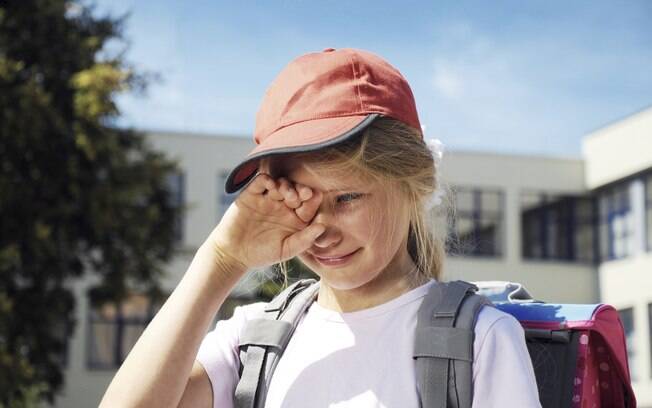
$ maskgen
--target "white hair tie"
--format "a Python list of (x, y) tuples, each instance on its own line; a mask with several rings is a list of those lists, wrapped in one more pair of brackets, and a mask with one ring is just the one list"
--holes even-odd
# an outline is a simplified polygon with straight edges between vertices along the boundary
[(429, 198), (425, 201), (425, 207), (428, 211), (442, 203), (442, 199), (444, 195), (444, 191), (440, 188), (437, 179), (439, 175), (439, 168), (441, 161), (443, 157), (444, 150), (444, 146), (442, 142), (438, 139), (434, 138), (426, 139), (426, 143), (433, 157), (435, 169), (435, 185), (436, 189)]

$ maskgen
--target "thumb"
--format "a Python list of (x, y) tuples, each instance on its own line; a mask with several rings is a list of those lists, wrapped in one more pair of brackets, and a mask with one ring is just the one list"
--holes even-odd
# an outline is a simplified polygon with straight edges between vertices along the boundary
[(321, 224), (312, 224), (288, 237), (286, 241), (287, 257), (293, 257), (298, 254), (303, 252), (312, 246), (313, 242), (325, 231), (325, 226)]

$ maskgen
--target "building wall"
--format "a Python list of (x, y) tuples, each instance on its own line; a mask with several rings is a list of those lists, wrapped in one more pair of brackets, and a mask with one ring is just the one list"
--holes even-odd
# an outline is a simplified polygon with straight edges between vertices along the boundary
[(629, 351), (634, 356), (630, 361), (630, 370), (632, 374), (635, 393), (640, 407), (652, 407), (652, 362), (649, 324), (650, 320), (650, 308), (652, 304), (652, 253), (646, 253), (632, 258), (608, 262), (601, 265), (599, 273), (601, 285), (601, 296), (604, 302), (612, 305), (619, 310), (633, 309), (633, 322), (634, 332), (633, 341), (628, 345)]
[[(623, 245), (616, 255), (625, 254), (605, 261), (599, 265), (600, 301), (613, 305), (620, 311), (631, 309), (632, 317), (631, 323), (625, 323), (625, 331), (632, 330), (628, 347), (630, 358), (630, 370), (633, 375), (633, 385), (639, 407), (652, 407), (652, 337), (652, 251), (652, 224), (649, 198), (651, 194), (649, 180), (652, 174), (652, 107), (640, 112), (596, 131), (584, 139), (583, 149), (586, 166), (586, 178), (588, 187), (597, 191), (620, 188), (628, 203), (615, 211), (607, 213), (609, 218), (621, 218), (623, 222), (618, 225), (609, 225), (609, 236), (616, 234), (618, 229), (624, 229), (626, 236), (622, 241)], [(614, 248), (609, 248), (611, 255)]]
[[(572, 194), (586, 194), (583, 178), (584, 166), (581, 160), (506, 155), (485, 153), (451, 152), (444, 155), (442, 167), (442, 176), (447, 184), (457, 186), (471, 186), (479, 188), (500, 189), (505, 193), (505, 213), (504, 254), (498, 258), (466, 257), (448, 257), (446, 272), (446, 279), (485, 280), (503, 280), (523, 283), (536, 298), (555, 303), (596, 303), (599, 296), (595, 269), (593, 265), (551, 260), (529, 260), (523, 259), (521, 248), (521, 193), (525, 191), (537, 191)], [(551, 282), (563, 282), (563, 284), (551, 284)]]
[(191, 207), (186, 217), (185, 228), (186, 238), (183, 243), (190, 249), (197, 248), (204, 240), (218, 223), (217, 217), (218, 213), (217, 202), (218, 192), (218, 176), (222, 173), (230, 170), (255, 146), (249, 138), (190, 134), (168, 133), (160, 132), (149, 135), (149, 139), (156, 148), (179, 158), (182, 169), (186, 175), (186, 185), (187, 203)]
[(586, 159), (586, 184), (589, 189), (593, 189), (626, 177), (652, 167), (652, 107), (638, 113), (611, 124), (592, 133), (585, 138), (582, 145), (583, 154)]

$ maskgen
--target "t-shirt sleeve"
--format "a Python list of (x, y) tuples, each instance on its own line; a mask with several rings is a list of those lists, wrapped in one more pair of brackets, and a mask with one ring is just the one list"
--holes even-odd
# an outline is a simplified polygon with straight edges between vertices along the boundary
[(239, 368), (238, 347), (240, 335), (250, 313), (257, 309), (258, 304), (248, 305), (249, 306), (236, 307), (232, 317), (226, 320), (221, 320), (217, 322), (214, 329), (206, 334), (200, 345), (196, 359), (204, 368), (208, 375), (212, 386), (214, 408), (232, 408), (234, 391), (239, 378), (238, 372)]
[(479, 314), (475, 332), (473, 374), (474, 391), (472, 407), (477, 408), (481, 407), (485, 408), (515, 406), (526, 408), (540, 408), (537, 385), (532, 364), (525, 341), (524, 331), (521, 325), (513, 316), (491, 307), (484, 307)]

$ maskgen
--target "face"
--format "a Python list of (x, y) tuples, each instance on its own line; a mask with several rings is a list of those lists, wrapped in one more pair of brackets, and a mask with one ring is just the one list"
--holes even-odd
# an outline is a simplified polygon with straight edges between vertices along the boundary
[(409, 225), (409, 217), (399, 194), (393, 194), (376, 184), (350, 174), (340, 175), (330, 174), (308, 163), (285, 159), (273, 175), (277, 177), (285, 177), (294, 183), (299, 183), (322, 191), (323, 200), (313, 222), (318, 222), (326, 226), (325, 232), (316, 240), (311, 248), (299, 255), (299, 259), (319, 276), (323, 282), (336, 289), (345, 290), (359, 288), (374, 281), (389, 281), (393, 277), (410, 271), (414, 266), (407, 250), (407, 237)]

